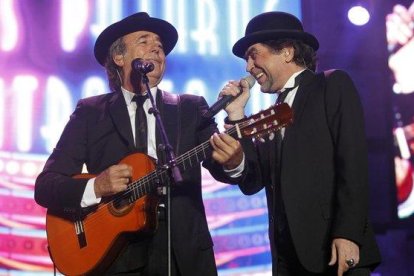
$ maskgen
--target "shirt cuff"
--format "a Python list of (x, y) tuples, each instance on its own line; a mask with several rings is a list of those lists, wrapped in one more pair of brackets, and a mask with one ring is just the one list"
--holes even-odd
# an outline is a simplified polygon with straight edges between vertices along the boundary
[(245, 160), (245, 156), (243, 152), (243, 157), (242, 161), (236, 168), (232, 169), (225, 169), (224, 167), (224, 171), (229, 177), (233, 178), (237, 178), (241, 176), (244, 169)]
[(230, 120), (228, 116), (224, 119), (224, 122), (225, 124), (234, 125), (243, 121), (248, 117), (244, 116), (244, 118), (237, 120)]
[(96, 178), (91, 178), (93, 179), (89, 179), (86, 185), (81, 201), (81, 207), (88, 207), (100, 203), (101, 199), (96, 197), (94, 189), (94, 183)]

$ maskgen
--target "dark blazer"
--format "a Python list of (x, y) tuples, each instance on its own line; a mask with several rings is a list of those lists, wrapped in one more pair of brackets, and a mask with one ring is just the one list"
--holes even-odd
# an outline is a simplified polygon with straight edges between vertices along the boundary
[(344, 71), (331, 71), (326, 80), (323, 73), (317, 75), (310, 71), (305, 71), (293, 103), (294, 121), (285, 130), (281, 155), (281, 170), (279, 175), (276, 171), (276, 146), (274, 140), (255, 144), (248, 141), (242, 142), (246, 155), (246, 169), (239, 185), (244, 194), (253, 194), (265, 187), (268, 202), (269, 220), (269, 230), (274, 268), (277, 262), (275, 246), (275, 190), (279, 188), (279, 181), (287, 219), (294, 246), (300, 261), (307, 270), (314, 272), (322, 272), (327, 266), (331, 252), (330, 244), (333, 238), (345, 238), (356, 242), (360, 247), (360, 266), (370, 266), (379, 263), (380, 256), (368, 217), (368, 165), (364, 126), (363, 112), (358, 94), (350, 77)]
[[(47, 161), (43, 171), (37, 178), (35, 186), (35, 201), (46, 208), (62, 210), (78, 209), (86, 184), (86, 180), (78, 179), (71, 179), (73, 175), (81, 173), (83, 164), (86, 164), (89, 173), (98, 174), (110, 166), (118, 163), (122, 158), (135, 151), (132, 131), (124, 97), (121, 92), (115, 92), (80, 100), (52, 154)], [(183, 183), (172, 190), (171, 210), (172, 214), (172, 238), (173, 248), (180, 271), (184, 275), (192, 275), (196, 272), (200, 275), (211, 275), (216, 273), (214, 254), (212, 249), (213, 243), (208, 229), (202, 197), (201, 180), (201, 167), (198, 165), (182, 173)], [(191, 149), (205, 141), (217, 130), (213, 119), (203, 120), (202, 115), (208, 107), (204, 98), (191, 95), (183, 95), (179, 96), (157, 90), (157, 105), (164, 123), (169, 140), (174, 149), (177, 156)], [(226, 177), (222, 171), (222, 167), (210, 160), (206, 160), (203, 165), (209, 169), (213, 175), (222, 181), (226, 181)], [(157, 132), (157, 146), (160, 142), (160, 136)], [(159, 152), (157, 156), (162, 158), (163, 154)]]

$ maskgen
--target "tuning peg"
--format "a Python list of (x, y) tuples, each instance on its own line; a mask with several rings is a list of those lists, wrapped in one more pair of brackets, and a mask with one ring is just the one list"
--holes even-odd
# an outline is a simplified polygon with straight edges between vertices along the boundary
[(256, 141), (263, 143), (266, 141), (263, 137), (263, 133), (259, 133), (255, 134), (253, 138), (255, 142)]
[(259, 133), (255, 136), (255, 140), (256, 139), (263, 143), (265, 142), (267, 138), (267, 134), (265, 133)]

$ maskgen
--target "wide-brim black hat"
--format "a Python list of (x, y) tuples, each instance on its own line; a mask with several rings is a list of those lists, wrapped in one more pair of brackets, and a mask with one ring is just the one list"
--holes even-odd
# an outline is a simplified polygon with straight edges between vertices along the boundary
[(319, 42), (313, 35), (304, 31), (302, 24), (299, 19), (292, 15), (284, 12), (267, 12), (256, 16), (252, 19), (251, 19), (246, 28), (245, 36), (235, 43), (232, 50), (236, 56), (243, 58), (247, 49), (254, 44), (270, 40), (274, 40), (287, 38), (300, 40), (311, 47), (316, 51), (319, 47)]
[(95, 57), (100, 64), (104, 66), (106, 58), (109, 52), (110, 46), (118, 39), (125, 35), (138, 31), (148, 31), (157, 34), (161, 39), (166, 56), (172, 51), (178, 40), (178, 33), (174, 26), (166, 21), (157, 18), (151, 17), (145, 12), (140, 12), (129, 16), (107, 27), (98, 37), (95, 44), (94, 51)]

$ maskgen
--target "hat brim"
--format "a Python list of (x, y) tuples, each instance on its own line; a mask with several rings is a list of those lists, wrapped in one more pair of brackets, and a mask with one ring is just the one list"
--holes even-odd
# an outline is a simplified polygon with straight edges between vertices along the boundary
[(163, 47), (165, 55), (167, 55), (172, 51), (176, 44), (178, 39), (178, 33), (174, 26), (167, 22), (161, 19), (150, 17), (141, 18), (143, 17), (132, 17), (129, 19), (127, 18), (111, 25), (104, 30), (98, 37), (95, 44), (94, 51), (95, 57), (102, 66), (105, 66), (106, 57), (113, 42), (126, 35), (138, 31), (146, 31), (154, 33), (160, 37)]
[(233, 54), (241, 58), (244, 58), (245, 53), (250, 46), (256, 43), (272, 40), (283, 39), (288, 39), (288, 38), (300, 40), (311, 47), (316, 51), (319, 47), (319, 43), (317, 39), (312, 35), (306, 32), (300, 31), (277, 31), (268, 30), (264, 31), (259, 31), (248, 35), (238, 40), (234, 45), (232, 50)]

